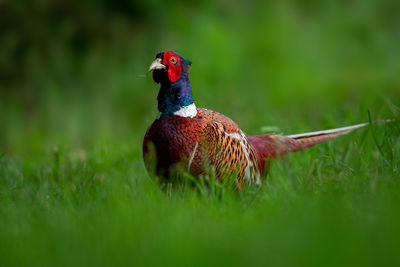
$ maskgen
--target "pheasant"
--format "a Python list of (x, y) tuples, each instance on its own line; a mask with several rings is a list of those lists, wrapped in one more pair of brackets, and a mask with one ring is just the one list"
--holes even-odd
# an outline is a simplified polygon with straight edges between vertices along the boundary
[(236, 123), (229, 118), (217, 112), (211, 110), (198, 108), (194, 104), (189, 76), (191, 62), (177, 53), (168, 51), (157, 53), (156, 57), (150, 66), (149, 71), (152, 71), (153, 80), (161, 85), (158, 95), (158, 116), (146, 132), (143, 143), (143, 155), (148, 172), (154, 167), (157, 175), (168, 180), (172, 170), (180, 170), (179, 165), (195, 177), (207, 174), (211, 167), (215, 169), (216, 179), (234, 178), (236, 185), (240, 187), (244, 184), (260, 184), (269, 170), (270, 160), (284, 155), (288, 153), (303, 150), (330, 139), (346, 134), (355, 129), (369, 125), (367, 123), (334, 129), (293, 135), (285, 136), (277, 134), (248, 135), (242, 131)]

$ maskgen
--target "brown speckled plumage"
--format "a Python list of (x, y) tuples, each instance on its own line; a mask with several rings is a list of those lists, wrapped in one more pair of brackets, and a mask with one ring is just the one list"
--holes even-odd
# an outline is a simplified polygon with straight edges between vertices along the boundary
[[(197, 115), (193, 118), (188, 118), (176, 116), (161, 117), (160, 119), (156, 119), (146, 133), (143, 146), (143, 151), (145, 156), (149, 151), (149, 145), (153, 143), (157, 157), (156, 170), (165, 176), (169, 175), (168, 170), (173, 166), (179, 164), (190, 169), (190, 173), (196, 176), (202, 174), (206, 174), (207, 166), (215, 167), (216, 174), (218, 178), (226, 177), (234, 175), (237, 176), (237, 182), (242, 183), (246, 168), (249, 163), (246, 158), (244, 149), (248, 150), (252, 161), (255, 156), (251, 146), (243, 147), (238, 139), (229, 135), (233, 133), (241, 134), (241, 132), (238, 126), (232, 120), (221, 114), (210, 110), (202, 109), (197, 109)], [(189, 162), (192, 156), (194, 152), (193, 159), (189, 167)]]

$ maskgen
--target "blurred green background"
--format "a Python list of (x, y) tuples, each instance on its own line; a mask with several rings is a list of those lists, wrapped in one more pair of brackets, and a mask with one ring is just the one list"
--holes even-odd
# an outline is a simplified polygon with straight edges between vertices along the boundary
[(355, 123), (366, 120), (367, 109), (379, 116), (385, 103), (382, 96), (395, 103), (400, 101), (400, 16), (400, 4), (395, 1), (289, 1), (264, 2), (226, 1), (189, 3), (177, 1), (6, 1), (1, 4), (1, 33), (0, 54), (1, 92), (0, 99), (2, 128), (0, 140), (1, 149), (11, 153), (42, 150), (44, 145), (69, 144), (80, 147), (100, 138), (119, 140), (136, 137), (138, 142), (156, 114), (156, 97), (158, 90), (147, 70), (157, 51), (172, 50), (193, 61), (191, 80), (197, 106), (216, 110), (231, 117), (250, 133), (257, 133), (262, 125), (277, 125), (287, 133), (318, 128), (323, 123), (331, 127), (342, 126), (346, 116), (352, 116)]
[(396, 245), (399, 239), (399, 124), (364, 130), (290, 157), (284, 162), (277, 162), (268, 181), (260, 190), (251, 190), (239, 199), (235, 193), (221, 199), (213, 195), (200, 196), (190, 188), (179, 189), (171, 196), (162, 192), (147, 176), (141, 158), (141, 144), (145, 131), (157, 114), (157, 87), (147, 70), (157, 51), (174, 50), (193, 62), (190, 76), (196, 105), (218, 111), (232, 118), (249, 134), (258, 134), (270, 126), (286, 134), (344, 126), (368, 121), (368, 110), (373, 120), (398, 117), (400, 98), (400, 2), (384, 0), (342, 1), (160, 1), (156, 0), (130, 1), (5, 0), (0, 2), (0, 213), (1, 261), (9, 265), (106, 264), (152, 263), (157, 264), (234, 264), (311, 265), (400, 264)]

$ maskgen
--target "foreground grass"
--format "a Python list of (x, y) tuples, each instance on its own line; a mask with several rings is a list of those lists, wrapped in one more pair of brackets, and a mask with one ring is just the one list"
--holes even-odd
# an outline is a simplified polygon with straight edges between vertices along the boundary
[(400, 160), (399, 128), (397, 123), (366, 130), (291, 156), (275, 162), (269, 177), (261, 188), (249, 188), (240, 195), (227, 189), (221, 197), (220, 192), (199, 193), (198, 189), (185, 185), (177, 186), (166, 192), (147, 176), (141, 158), (124, 145), (101, 145), (87, 151), (74, 151), (67, 148), (53, 150), (44, 155), (31, 158), (10, 157), (3, 154), (0, 160), (0, 253), (3, 265), (120, 265), (133, 264), (178, 265), (258, 265), (262, 263), (273, 265), (399, 265), (398, 242), (400, 235)]

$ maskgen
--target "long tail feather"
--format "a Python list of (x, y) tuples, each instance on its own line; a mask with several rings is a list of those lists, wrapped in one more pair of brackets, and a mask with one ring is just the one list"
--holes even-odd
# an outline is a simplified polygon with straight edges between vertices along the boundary
[[(285, 136), (293, 140), (292, 141), (290, 147), (290, 151), (293, 152), (305, 149), (325, 141), (336, 138), (341, 135), (347, 134), (356, 129), (368, 126), (371, 123), (363, 123), (360, 124), (344, 127), (326, 130), (311, 132), (291, 135)], [(372, 123), (385, 123), (393, 121), (391, 120), (383, 120), (374, 122)]]
[[(268, 162), (265, 160), (268, 158), (275, 158), (278, 156), (283, 156), (290, 152), (294, 152), (302, 150), (331, 139), (337, 138), (338, 136), (346, 134), (356, 129), (370, 125), (370, 123), (364, 123), (355, 125), (327, 130), (284, 136), (283, 135), (267, 134), (251, 136), (247, 136), (250, 143), (256, 152), (256, 156), (258, 159), (258, 166), (260, 171), (263, 172), (265, 168), (269, 168)], [(373, 124), (378, 123), (385, 123), (394, 121), (392, 120), (382, 120), (380, 121), (372, 122)]]

